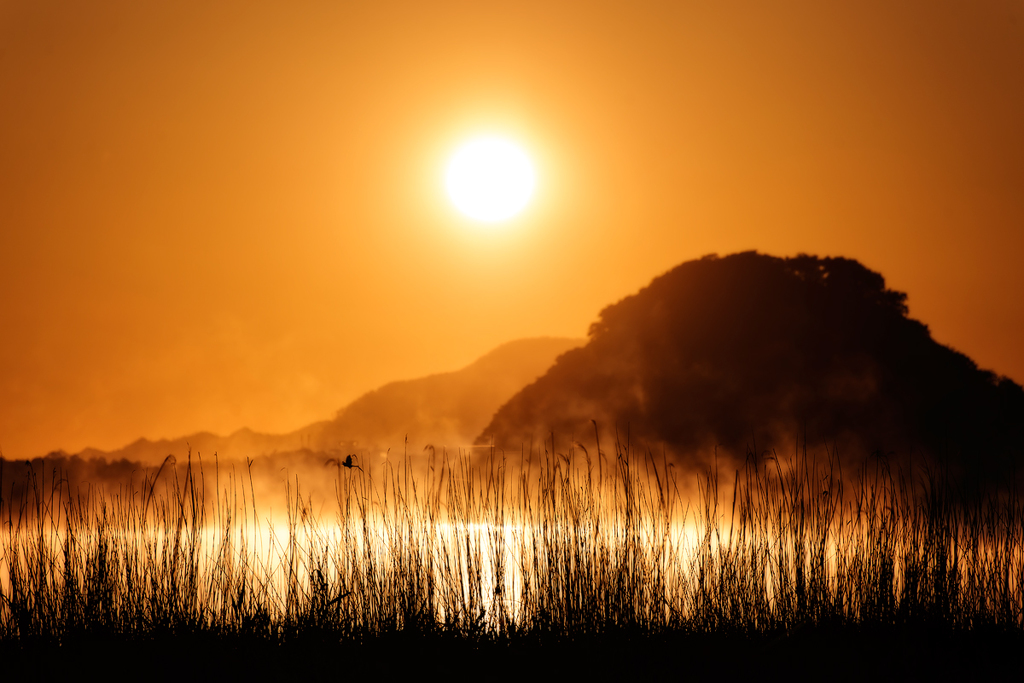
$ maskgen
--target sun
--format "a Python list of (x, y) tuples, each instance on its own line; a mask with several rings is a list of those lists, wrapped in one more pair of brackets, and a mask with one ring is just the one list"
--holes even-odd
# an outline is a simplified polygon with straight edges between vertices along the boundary
[(498, 137), (479, 137), (466, 142), (457, 149), (448, 164), (445, 181), (449, 197), (459, 211), (477, 221), (495, 223), (512, 218), (526, 206), (533, 195), (536, 179), (532, 163), (521, 147), (506, 139)]

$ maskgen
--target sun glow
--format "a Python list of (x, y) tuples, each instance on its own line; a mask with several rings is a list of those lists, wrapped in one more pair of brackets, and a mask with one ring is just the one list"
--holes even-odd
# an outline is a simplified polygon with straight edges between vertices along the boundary
[(493, 223), (507, 220), (520, 212), (526, 206), (533, 194), (536, 180), (533, 166), (528, 156), (519, 146), (505, 139), (496, 137), (480, 137), (469, 141), (462, 145), (451, 158), (446, 172), (446, 187), (450, 198), (458, 210), (471, 218), (482, 222)]

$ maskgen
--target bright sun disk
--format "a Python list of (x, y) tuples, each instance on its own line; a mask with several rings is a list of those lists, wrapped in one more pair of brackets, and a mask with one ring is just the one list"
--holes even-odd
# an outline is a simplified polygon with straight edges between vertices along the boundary
[(448, 165), (446, 176), (446, 185), (449, 196), (459, 211), (474, 219), (485, 222), (499, 222), (512, 217), (524, 208), (532, 196), (535, 184), (535, 174), (529, 158), (521, 148), (507, 140), (495, 137), (480, 137), (465, 143), (455, 152)]

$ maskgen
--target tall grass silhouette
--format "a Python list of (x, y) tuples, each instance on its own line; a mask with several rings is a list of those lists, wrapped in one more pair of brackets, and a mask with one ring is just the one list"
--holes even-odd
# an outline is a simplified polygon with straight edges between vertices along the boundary
[(21, 494), (4, 496), (0, 562), (0, 640), (65, 644), (92, 637), (226, 636), (280, 643), (309, 637), (356, 643), (390, 634), (442, 634), (470, 641), (541, 641), (624, 634), (647, 636), (670, 633), (771, 634), (811, 627), (923, 626), (957, 631), (984, 628), (1020, 633), (1024, 616), (1024, 511), (1015, 490), (972, 491), (948, 478), (892, 471), (884, 460), (870, 460), (854, 472), (840, 472), (837, 458), (750, 456), (722, 488), (719, 472), (686, 473), (664, 458), (616, 444), (612, 454), (575, 444), (567, 453), (555, 453), (553, 447), (542, 455), (510, 457), (439, 453), (358, 470), (333, 460), (326, 468), (337, 492), (329, 512), (319, 512), (297, 483), (288, 487), (284, 514), (271, 518), (254, 499), (251, 475), (201, 467), (192, 459), (116, 491), (73, 491), (59, 475), (29, 479)]

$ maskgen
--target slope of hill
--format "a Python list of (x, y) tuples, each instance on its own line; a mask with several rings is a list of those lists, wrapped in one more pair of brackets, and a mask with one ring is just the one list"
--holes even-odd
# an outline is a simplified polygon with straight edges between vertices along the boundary
[[(336, 419), (317, 422), (287, 434), (265, 434), (243, 428), (227, 436), (201, 432), (174, 439), (149, 440), (143, 438), (115, 451), (85, 450), (76, 455), (82, 460), (123, 461), (151, 466), (159, 465), (168, 454), (183, 458), (190, 452), (210, 459), (216, 452), (221, 459), (254, 458), (263, 455), (303, 450), (328, 451), (357, 444), (361, 448), (400, 448), (407, 435), (419, 444), (451, 445), (468, 444), (487, 423), (499, 406), (525, 385), (540, 376), (560, 354), (583, 343), (582, 339), (552, 338), (533, 338), (509, 342), (498, 347), (461, 370), (387, 384), (362, 396), (338, 412)], [(68, 458), (66, 454), (57, 452), (49, 455), (51, 459)]]
[(364, 395), (339, 412), (334, 420), (324, 424), (314, 442), (326, 449), (340, 441), (356, 441), (362, 444), (401, 446), (406, 436), (420, 444), (451, 445), (470, 444), (493, 416), (496, 410), (520, 389), (543, 374), (559, 355), (584, 343), (582, 339), (539, 338), (513, 341), (500, 346), (463, 369), (413, 380), (393, 382)]
[(1020, 457), (1024, 444), (1024, 393), (1018, 384), (980, 369), (967, 357), (934, 341), (925, 325), (908, 317), (904, 294), (886, 289), (882, 276), (849, 259), (805, 256), (779, 258), (748, 252), (720, 258), (714, 256), (684, 263), (656, 279), (638, 293), (604, 309), (592, 327), (587, 345), (564, 354), (549, 371), (502, 406), (477, 441), (518, 450), (524, 442), (549, 439), (552, 432), (564, 440), (594, 438), (592, 420), (657, 449), (663, 446), (681, 456), (706, 454), (717, 448), (742, 456), (748, 449), (793, 448), (798, 443), (838, 446), (849, 454), (881, 453), (903, 457), (924, 453), (968, 466)]

